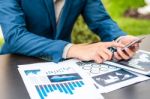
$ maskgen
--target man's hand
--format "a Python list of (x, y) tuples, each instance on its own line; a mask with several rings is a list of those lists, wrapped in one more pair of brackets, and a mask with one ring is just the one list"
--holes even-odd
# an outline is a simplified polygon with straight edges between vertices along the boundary
[[(131, 58), (132, 58), (135, 53), (139, 48), (139, 43), (137, 43), (128, 48), (125, 48), (123, 51), (121, 48), (117, 48), (117, 52), (114, 53), (114, 58), (118, 60), (123, 60), (121, 59), (127, 60)], [(118, 43), (120, 43), (124, 45), (126, 45), (135, 40), (139, 38), (132, 36), (125, 36), (121, 38)]]
[(76, 58), (81, 60), (88, 61), (93, 60), (98, 63), (101, 63), (107, 60), (111, 60), (112, 58), (112, 52), (109, 50), (107, 49), (110, 47), (114, 47), (123, 48), (124, 46), (122, 44), (114, 42), (98, 42), (100, 43), (88, 44), (76, 44), (72, 46), (69, 50), (67, 54), (67, 58)]

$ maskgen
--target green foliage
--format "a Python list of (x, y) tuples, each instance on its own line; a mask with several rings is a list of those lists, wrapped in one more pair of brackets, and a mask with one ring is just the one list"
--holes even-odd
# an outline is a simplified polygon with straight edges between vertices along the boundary
[[(127, 18), (123, 16), (124, 12), (128, 9), (130, 8), (135, 9), (139, 7), (145, 6), (144, 5), (144, 0), (102, 0), (108, 12), (115, 21), (117, 22), (121, 29), (131, 35), (138, 35), (149, 34), (150, 32), (150, 20), (142, 19)], [(88, 29), (87, 25), (85, 25), (85, 24), (81, 16), (80, 16), (77, 21), (75, 25), (73, 30), (72, 41), (75, 43), (88, 43), (95, 42), (99, 41), (99, 38)]]
[(138, 20), (131, 18), (119, 18), (117, 21), (121, 28), (125, 31), (130, 35), (135, 35), (135, 36), (139, 35), (143, 35), (150, 34), (150, 20)]
[(109, 13), (113, 18), (118, 17), (116, 18), (123, 16), (124, 13), (127, 9), (132, 8), (130, 9), (135, 9), (139, 7), (141, 7), (145, 5), (144, 2), (144, 0), (102, 0), (106, 8)]
[(77, 21), (74, 27), (72, 35), (72, 42), (77, 44), (80, 43), (90, 43), (97, 42), (101, 39), (97, 38), (99, 37), (97, 36), (89, 30), (87, 25), (85, 23), (82, 17), (80, 16)]
[(0, 49), (3, 44), (4, 42), (4, 40), (1, 36), (0, 39)]
[(141, 7), (145, 5), (144, 0), (103, 0), (103, 4), (104, 3), (106, 8), (108, 12), (111, 16), (119, 25), (122, 30), (127, 32), (128, 34), (133, 35), (142, 35), (149, 34), (150, 32), (150, 20), (142, 19), (128, 18), (123, 16), (125, 11), (128, 9), (138, 9), (136, 8)]

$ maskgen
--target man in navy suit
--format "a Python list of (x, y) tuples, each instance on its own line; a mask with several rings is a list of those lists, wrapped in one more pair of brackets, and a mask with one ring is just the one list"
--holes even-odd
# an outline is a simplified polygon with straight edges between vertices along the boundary
[[(116, 47), (119, 49), (115, 52), (114, 57), (119, 60), (122, 59), (128, 59), (134, 55), (136, 47), (138, 47), (138, 44), (131, 48), (126, 48), (125, 51), (122, 51), (121, 48), (128, 43), (136, 39), (137, 37), (127, 36), (110, 17), (107, 13), (102, 4), (101, 0), (4, 0), (0, 2), (0, 22), (5, 40), (5, 43), (2, 48), (1, 54), (10, 53), (24, 54), (24, 55), (40, 57), (50, 59), (57, 62), (64, 58), (75, 58), (83, 60), (93, 60), (100, 63), (106, 60), (110, 60), (112, 57), (112, 52), (108, 50), (108, 47)], [(71, 44), (70, 42), (71, 32), (74, 24), (77, 18), (81, 14), (89, 27), (92, 31), (100, 36), (102, 40), (102, 42), (91, 44)], [(112, 41), (117, 39), (118, 43)]]

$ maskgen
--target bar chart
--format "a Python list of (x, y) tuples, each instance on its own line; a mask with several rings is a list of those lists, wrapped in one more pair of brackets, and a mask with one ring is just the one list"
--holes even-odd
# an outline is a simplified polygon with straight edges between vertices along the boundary
[(48, 95), (48, 94), (53, 92), (56, 91), (57, 91), (64, 94), (69, 95), (73, 95), (74, 94), (74, 90), (77, 88), (81, 88), (84, 84), (84, 83), (81, 79), (80, 81), (76, 81), (66, 82), (53, 84), (41, 85), (36, 85), (35, 87), (41, 99), (45, 99)]

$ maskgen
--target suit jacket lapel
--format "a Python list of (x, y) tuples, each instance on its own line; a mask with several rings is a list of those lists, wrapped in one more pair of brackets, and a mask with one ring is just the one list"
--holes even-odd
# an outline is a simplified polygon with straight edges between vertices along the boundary
[(70, 10), (71, 5), (73, 1), (71, 0), (66, 0), (65, 3), (62, 13), (62, 14), (57, 25), (57, 34), (55, 38), (57, 39), (59, 37), (64, 25), (65, 25), (65, 20), (66, 20)]
[(53, 26), (54, 33), (56, 33), (56, 20), (55, 13), (53, 0), (44, 0), (45, 5), (48, 10), (49, 16), (52, 23), (52, 28)]

